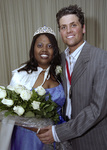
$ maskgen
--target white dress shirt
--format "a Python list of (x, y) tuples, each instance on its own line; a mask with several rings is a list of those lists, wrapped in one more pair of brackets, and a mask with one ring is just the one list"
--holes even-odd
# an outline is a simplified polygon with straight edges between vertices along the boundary
[[(73, 69), (78, 58), (82, 50), (83, 45), (84, 47), (85, 41), (81, 46), (76, 49), (73, 53), (69, 54), (69, 50), (70, 51), (68, 47), (65, 51), (66, 59), (68, 62), (68, 66), (70, 74), (71, 75), (73, 71)], [(66, 117), (67, 115), (70, 120), (71, 118), (72, 109), (71, 106), (71, 100), (69, 96), (70, 92), (69, 94), (70, 90), (70, 83), (68, 79), (67, 70), (65, 66), (65, 70), (67, 82), (67, 102), (66, 113)]]
[[(70, 51), (68, 47), (67, 47), (65, 51), (66, 59), (68, 62), (68, 66), (70, 74), (71, 75), (73, 71), (73, 69), (78, 58), (80, 54), (85, 43), (85, 40), (84, 43), (73, 52), (74, 53), (69, 54), (69, 50)], [(69, 82), (66, 68), (65, 66), (65, 70), (67, 82), (67, 102), (66, 113), (66, 117), (67, 115), (70, 120), (71, 118), (72, 109), (71, 104), (71, 99), (69, 97), (70, 86), (70, 82)], [(60, 141), (55, 130), (55, 126), (52, 126), (52, 132), (54, 139), (54, 141), (59, 142), (60, 142)]]

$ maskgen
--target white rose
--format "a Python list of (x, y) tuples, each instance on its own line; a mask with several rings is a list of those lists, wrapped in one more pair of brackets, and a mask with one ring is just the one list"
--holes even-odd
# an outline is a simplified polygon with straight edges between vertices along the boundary
[(7, 94), (5, 89), (2, 87), (0, 87), (0, 99), (5, 98)]
[(1, 102), (5, 105), (8, 105), (6, 106), (10, 107), (14, 104), (13, 100), (9, 99), (7, 99), (3, 98)]
[(31, 98), (32, 92), (33, 91), (26, 90), (22, 90), (20, 94), (20, 96), (23, 100), (27, 100), (27, 101)]
[(24, 107), (18, 106), (14, 106), (13, 108), (14, 112), (18, 114), (19, 116), (24, 115), (22, 114), (26, 111), (22, 108)]
[(22, 90), (26, 89), (25, 88), (24, 86), (20, 85), (16, 85), (14, 88), (16, 93), (19, 94), (23, 91)]
[(7, 89), (8, 89), (12, 91), (14, 91), (15, 90), (13, 86), (9, 85), (8, 84)]
[(5, 87), (4, 86), (0, 86), (0, 89), (5, 89)]
[(35, 90), (40, 96), (44, 95), (46, 92), (46, 91), (42, 86), (38, 86)]
[(39, 110), (39, 108), (40, 102), (34, 101), (31, 103), (33, 108), (33, 109), (37, 110), (35, 109)]
[(57, 75), (61, 73), (62, 73), (62, 67), (60, 66), (56, 66), (55, 73), (56, 71), (56, 75)]

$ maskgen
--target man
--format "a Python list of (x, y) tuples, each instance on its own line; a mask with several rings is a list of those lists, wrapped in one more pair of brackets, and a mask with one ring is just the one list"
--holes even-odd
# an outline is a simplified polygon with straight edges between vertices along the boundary
[(45, 133), (39, 135), (40, 140), (41, 140), (45, 143), (51, 143), (54, 141), (59, 142), (68, 141), (72, 142), (72, 146), (73, 150), (107, 150), (107, 52), (96, 47), (92, 46), (85, 41), (84, 40), (85, 27), (84, 20), (84, 15), (80, 7), (76, 5), (70, 5), (69, 7), (63, 8), (56, 15), (60, 33), (63, 41), (68, 47), (62, 54), (63, 75), (64, 77), (63, 83), (65, 92), (67, 98), (64, 110), (64, 115), (67, 121), (66, 123), (63, 123), (54, 127), (48, 127), (49, 130)]

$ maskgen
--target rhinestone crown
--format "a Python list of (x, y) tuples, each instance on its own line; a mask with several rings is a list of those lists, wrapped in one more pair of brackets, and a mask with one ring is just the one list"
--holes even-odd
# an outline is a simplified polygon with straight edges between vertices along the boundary
[(38, 34), (45, 33), (49, 33), (54, 35), (55, 36), (56, 36), (55, 32), (49, 27), (44, 26), (39, 28), (38, 29), (34, 34), (33, 36), (37, 35)]

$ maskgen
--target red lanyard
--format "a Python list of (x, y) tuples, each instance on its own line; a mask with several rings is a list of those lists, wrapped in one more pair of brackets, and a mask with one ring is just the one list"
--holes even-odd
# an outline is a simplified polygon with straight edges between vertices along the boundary
[(66, 59), (66, 66), (68, 78), (70, 84), (71, 86), (71, 81), (72, 73), (70, 76), (69, 68), (68, 67), (68, 63)]

